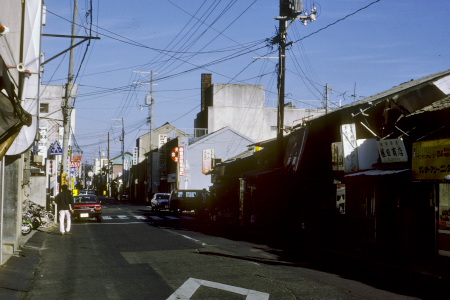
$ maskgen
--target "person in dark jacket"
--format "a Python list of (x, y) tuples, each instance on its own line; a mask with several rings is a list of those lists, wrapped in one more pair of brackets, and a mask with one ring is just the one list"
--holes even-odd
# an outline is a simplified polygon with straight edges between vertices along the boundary
[[(70, 230), (71, 228), (71, 213), (73, 213), (73, 197), (71, 192), (66, 185), (62, 185), (61, 188), (62, 191), (55, 197), (57, 207), (59, 211), (59, 215), (60, 229), (61, 235), (67, 234), (71, 234)], [(65, 219), (68, 222), (65, 225)]]

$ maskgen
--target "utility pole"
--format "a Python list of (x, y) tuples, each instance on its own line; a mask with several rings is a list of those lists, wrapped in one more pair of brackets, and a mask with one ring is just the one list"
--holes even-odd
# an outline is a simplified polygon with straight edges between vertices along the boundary
[(110, 183), (111, 185), (110, 178), (110, 143), (110, 132), (108, 132), (108, 136), (107, 147), (108, 147), (107, 152), (107, 189), (108, 197), (111, 197), (111, 192)]
[(146, 103), (149, 107), (149, 127), (150, 125), (149, 132), (149, 184), (149, 191), (151, 194), (153, 190), (152, 185), (153, 187), (153, 163), (152, 146), (153, 124), (153, 103), (154, 105), (153, 88), (154, 73), (155, 72), (151, 71), (150, 86), (150, 103)]
[(328, 82), (325, 87), (326, 91), (325, 90), (326, 94), (325, 92), (326, 97), (325, 102), (325, 114), (328, 114), (329, 98), (329, 89)]
[[(146, 96), (145, 104), (147, 105), (149, 109), (148, 113), (149, 131), (149, 137), (148, 154), (147, 158), (148, 162), (147, 167), (148, 171), (147, 172), (147, 194), (151, 194), (153, 190), (152, 188), (153, 184), (152, 168), (153, 169), (152, 145), (153, 125), (154, 125), (153, 118), (154, 93), (153, 87), (154, 85), (154, 75), (158, 73), (152, 72), (134, 71), (141, 74), (150, 73), (150, 90), (146, 89), (150, 94)], [(145, 87), (144, 85), (145, 83), (139, 82), (135, 83)], [(146, 194), (145, 197), (149, 197)]]
[(125, 179), (125, 154), (124, 150), (125, 138), (124, 121), (123, 117), (122, 119), (122, 136), (121, 134), (122, 148), (121, 150), (122, 154), (122, 182), (124, 185)]
[(280, 16), (278, 17), (279, 21), (279, 35), (278, 39), (279, 47), (278, 79), (278, 99), (277, 122), (277, 149), (278, 164), (281, 165), (282, 159), (281, 152), (283, 148), (284, 113), (285, 91), (285, 71), (286, 43), (287, 31), (288, 9), (288, 0), (280, 0)]
[[(278, 94), (277, 129), (277, 149), (278, 165), (281, 166), (282, 162), (283, 139), (284, 133), (284, 112), (285, 90), (286, 53), (287, 39), (287, 31), (290, 25), (296, 20), (301, 20), (304, 25), (307, 25), (309, 21), (314, 21), (316, 18), (316, 11), (315, 6), (312, 10), (312, 13), (308, 15), (306, 12), (304, 16), (300, 16), (303, 12), (303, 0), (280, 0), (280, 15), (274, 19), (279, 20), (278, 36), (274, 41), (278, 42), (279, 49), (278, 78)], [(288, 21), (292, 22), (288, 25)], [(289, 43), (291, 46), (293, 43)]]
[[(61, 178), (64, 178), (63, 174), (66, 174), (66, 179), (67, 177), (69, 187), (71, 187), (70, 159), (71, 154), (69, 152), (69, 143), (71, 128), (71, 115), (73, 107), (72, 104), (72, 94), (74, 74), (73, 75), (74, 63), (74, 50), (76, 39), (74, 36), (76, 35), (76, 28), (78, 9), (78, 0), (74, 0), (73, 20), (72, 27), (72, 31), (71, 46), (70, 55), (68, 77), (68, 81), (65, 92), (64, 103), (62, 108), (63, 114), (63, 125), (64, 129), (63, 140), (62, 171)], [(65, 184), (62, 181), (61, 184)]]

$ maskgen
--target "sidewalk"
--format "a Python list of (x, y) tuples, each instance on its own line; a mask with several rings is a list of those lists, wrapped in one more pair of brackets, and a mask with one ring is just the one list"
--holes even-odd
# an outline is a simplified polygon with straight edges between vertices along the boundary
[(34, 275), (40, 261), (40, 251), (42, 250), (46, 234), (52, 233), (53, 231), (57, 232), (56, 225), (53, 228), (41, 230), (34, 230), (26, 236), (22, 236), (20, 243), (20, 250), (10, 257), (3, 266), (0, 266), (0, 299), (9, 299), (7, 300), (23, 299), (30, 288), (34, 277)]

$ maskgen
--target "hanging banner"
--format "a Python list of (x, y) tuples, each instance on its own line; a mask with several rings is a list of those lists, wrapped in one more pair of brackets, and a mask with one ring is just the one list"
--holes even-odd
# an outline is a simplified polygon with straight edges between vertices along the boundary
[(284, 160), (284, 166), (287, 171), (294, 173), (298, 170), (300, 165), (301, 159), (303, 154), (308, 132), (308, 127), (303, 127), (298, 130), (291, 133), (289, 137), (285, 155)]

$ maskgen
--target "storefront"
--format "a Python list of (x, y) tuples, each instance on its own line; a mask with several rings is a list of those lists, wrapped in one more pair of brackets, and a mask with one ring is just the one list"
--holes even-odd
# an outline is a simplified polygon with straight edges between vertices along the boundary
[(450, 139), (440, 139), (436, 140), (413, 143), (412, 172), (413, 180), (423, 182), (431, 182), (435, 186), (431, 201), (435, 202), (437, 214), (436, 227), (436, 244), (439, 255), (450, 256)]

